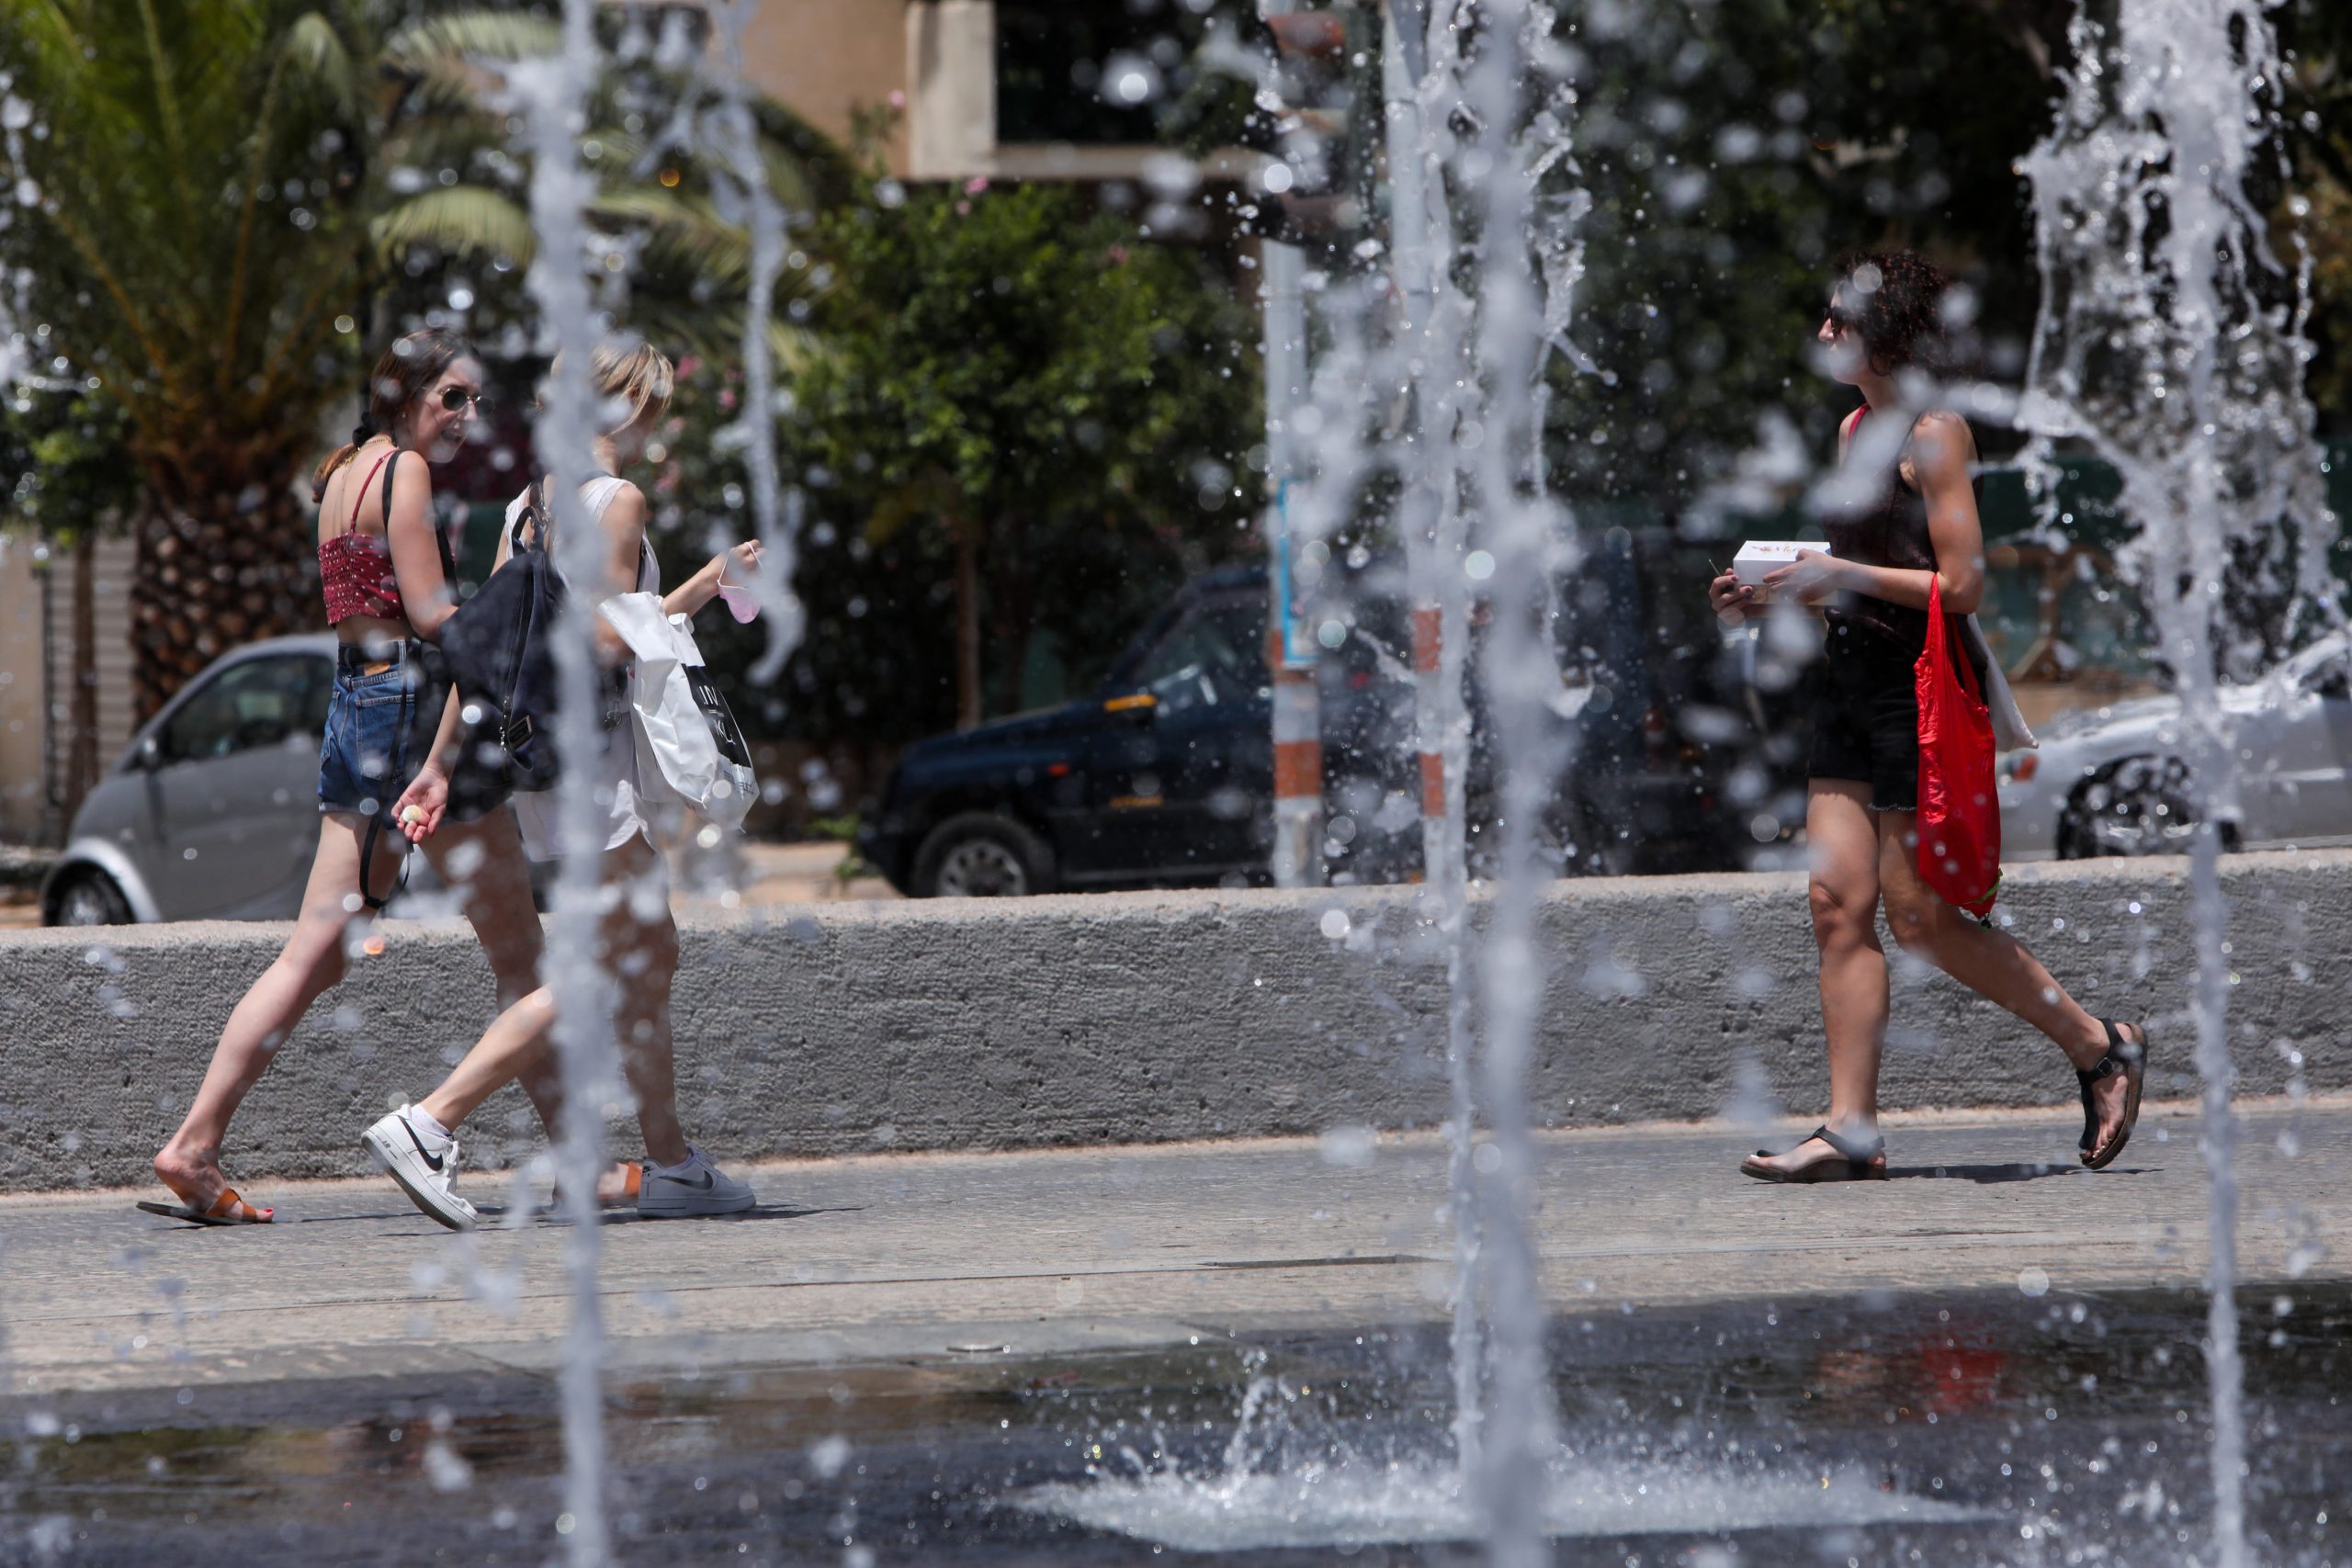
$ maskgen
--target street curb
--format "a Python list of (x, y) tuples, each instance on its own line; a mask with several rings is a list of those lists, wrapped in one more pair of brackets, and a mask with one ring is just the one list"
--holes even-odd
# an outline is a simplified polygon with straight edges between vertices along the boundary
[[(810, 905), (684, 919), (676, 1005), (680, 1111), (696, 1143), (734, 1159), (899, 1149), (1013, 1148), (1311, 1134), (1341, 1127), (1427, 1128), (1445, 1115), (1443, 948), (1413, 888), (1072, 895), (1023, 900)], [(1565, 1127), (1818, 1109), (1825, 1095), (1812, 942), (1802, 874), (1770, 874), (1558, 882), (1538, 906), (1548, 975), (1527, 1081), (1536, 1122)], [(286, 925), (195, 924), (0, 935), (9, 979), (0, 996), (0, 1191), (145, 1182), (148, 1158), (183, 1112), (230, 1008), (285, 941)], [(422, 1094), (486, 1023), (492, 999), (486, 965), (460, 922), (391, 922), (387, 947), (315, 1008), (241, 1113), (226, 1162), (243, 1179), (365, 1175), (358, 1133), (390, 1102)], [(2352, 1057), (2340, 1049), (2352, 987), (2352, 851), (2231, 856), (2222, 875), (2233, 908), (2231, 1042), (2245, 1094), (2352, 1089)], [(2194, 1094), (2186, 863), (2145, 861), (2017, 866), (2005, 883), (2002, 913), (2092, 1011), (2153, 1021), (2152, 1096)], [(1895, 1002), (1882, 1096), (1889, 1109), (2067, 1105), (2077, 1093), (2072, 1071), (2053, 1045), (1889, 944)], [(469, 1124), (469, 1164), (524, 1157), (538, 1142), (528, 1107), (510, 1089)]]

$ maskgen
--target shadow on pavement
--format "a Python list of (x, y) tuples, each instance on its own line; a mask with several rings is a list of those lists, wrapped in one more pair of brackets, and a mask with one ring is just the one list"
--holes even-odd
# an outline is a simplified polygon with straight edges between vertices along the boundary
[(2133, 1176), (2146, 1174), (2144, 1168), (2110, 1168), (2102, 1172), (2092, 1172), (2082, 1167), (2044, 1162), (1998, 1164), (1889, 1167), (1887, 1179), (1962, 1179), (1984, 1184), (2017, 1182), (2052, 1178), (2102, 1176)]

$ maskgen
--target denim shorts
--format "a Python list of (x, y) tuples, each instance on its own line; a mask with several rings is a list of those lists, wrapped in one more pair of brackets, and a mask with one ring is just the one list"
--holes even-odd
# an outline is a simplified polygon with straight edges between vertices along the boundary
[[(322, 743), (318, 793), (321, 811), (372, 815), (390, 810), (421, 767), (442, 712), (444, 691), (434, 689), (413, 643), (370, 654), (347, 646), (340, 649)], [(365, 666), (388, 662), (390, 667), (370, 675)]]

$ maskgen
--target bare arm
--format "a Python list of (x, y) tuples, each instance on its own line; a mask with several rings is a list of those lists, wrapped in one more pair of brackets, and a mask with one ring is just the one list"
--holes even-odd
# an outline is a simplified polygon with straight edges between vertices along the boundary
[(1966, 423), (1951, 414), (1933, 412), (1922, 416), (1914, 426), (1913, 460), (1920, 491), (1926, 505), (1931, 542), (1938, 564), (1935, 571), (1843, 564), (1840, 587), (1884, 601), (1924, 610), (1928, 603), (1931, 582), (1939, 587), (1944, 609), (1956, 615), (1974, 613), (1983, 599), (1984, 562), (1981, 522), (1968, 469), (1976, 451)]
[(454, 595), (444, 574), (431, 514), (432, 485), (426, 464), (422, 460), (396, 462), (393, 468), (390, 514), (387, 533), (392, 569), (409, 622), (419, 637), (434, 641), (456, 607)]
[(1810, 550), (1800, 552), (1797, 562), (1768, 575), (1766, 585), (1812, 602), (1844, 591), (1924, 611), (1929, 602), (1931, 584), (1939, 587), (1944, 607), (1955, 615), (1973, 613), (1981, 604), (1984, 586), (1984, 554), (1981, 522), (1969, 473), (1976, 450), (1965, 422), (1951, 414), (1931, 412), (1914, 423), (1913, 465), (1927, 511), (1931, 545), (1939, 565), (1935, 570), (1883, 567), (1845, 560)]
[[(603, 524), (607, 550), (605, 592), (607, 596), (637, 592), (649, 511), (643, 493), (633, 484), (624, 483), (604, 512)], [(594, 623), (600, 659), (609, 666), (624, 662), (631, 652), (626, 641), (601, 615)]]
[(664, 614), (694, 615), (717, 597), (722, 581), (731, 570), (738, 585), (743, 582), (760, 566), (761, 547), (758, 541), (752, 539), (717, 554), (692, 576), (663, 597)]

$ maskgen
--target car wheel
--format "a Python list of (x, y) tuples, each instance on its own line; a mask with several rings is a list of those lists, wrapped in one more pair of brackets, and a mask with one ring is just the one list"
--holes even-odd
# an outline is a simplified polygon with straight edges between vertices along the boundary
[(2177, 759), (2143, 757), (2125, 760), (2094, 776), (2075, 792), (2062, 820), (2058, 846), (2060, 859), (2077, 859), (2188, 853), (2199, 821), (2190, 795), (2186, 765)]
[(1036, 835), (1017, 821), (992, 813), (978, 812), (953, 817), (933, 830), (924, 840), (916, 859), (912, 890), (917, 897), (1020, 897), (1050, 891), (1055, 881), (1051, 849)]
[(112, 878), (100, 871), (84, 868), (64, 879), (51, 900), (48, 921), (51, 926), (106, 926), (135, 923), (126, 897)]

